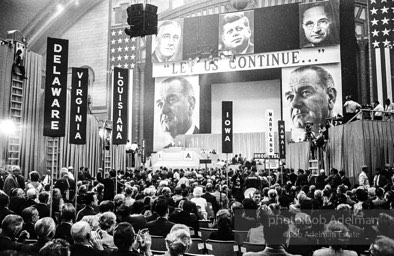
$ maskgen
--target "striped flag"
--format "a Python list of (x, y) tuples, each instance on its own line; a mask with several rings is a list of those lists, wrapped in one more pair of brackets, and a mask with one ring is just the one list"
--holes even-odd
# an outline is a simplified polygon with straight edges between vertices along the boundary
[(373, 85), (377, 90), (377, 98), (381, 104), (387, 98), (393, 99), (393, 80), (392, 76), (394, 75), (392, 61), (394, 57), (392, 47), (393, 47), (394, 33), (393, 24), (394, 26), (394, 5), (393, 0), (369, 0), (368, 6), (369, 13), (370, 45), (372, 60), (372, 73)]
[(111, 28), (110, 31), (109, 43), (110, 55), (110, 68), (112, 71), (115, 67), (129, 69), (134, 69), (137, 57), (136, 51), (137, 49), (137, 38), (131, 38), (127, 35), (126, 35), (124, 31), (124, 27), (119, 28)]

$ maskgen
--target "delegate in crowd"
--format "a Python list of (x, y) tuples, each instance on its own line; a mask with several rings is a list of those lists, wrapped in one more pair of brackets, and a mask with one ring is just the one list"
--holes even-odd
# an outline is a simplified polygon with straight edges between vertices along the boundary
[[(244, 256), (287, 255), (319, 256), (324, 255), (369, 255), (394, 255), (394, 169), (387, 164), (381, 169), (377, 168), (372, 176), (366, 166), (362, 167), (354, 185), (342, 170), (331, 169), (328, 175), (322, 169), (318, 175), (311, 175), (309, 170), (284, 169), (268, 172), (257, 170), (255, 160), (246, 161), (233, 158), (233, 163), (240, 164), (237, 168), (229, 169), (227, 182), (226, 168), (190, 169), (174, 169), (163, 167), (157, 170), (142, 167), (119, 172), (98, 170), (96, 178), (92, 177), (89, 169), (81, 167), (76, 173), (72, 167), (60, 169), (58, 179), (53, 180), (53, 189), (50, 172), (42, 175), (35, 171), (28, 173), (28, 179), (24, 179), (18, 166), (11, 166), (7, 175), (0, 179), (0, 220), (1, 224), (0, 243), (0, 255), (72, 255), (144, 255), (149, 256), (155, 253), (151, 248), (151, 236), (161, 236), (165, 240), (166, 248), (165, 255), (186, 255), (192, 244), (192, 238), (200, 236), (202, 229), (210, 228), (209, 239), (231, 241), (235, 240), (235, 232), (248, 232), (244, 242), (266, 246), (259, 252), (244, 252)], [(215, 255), (215, 251), (207, 251), (204, 247), (204, 252)]]

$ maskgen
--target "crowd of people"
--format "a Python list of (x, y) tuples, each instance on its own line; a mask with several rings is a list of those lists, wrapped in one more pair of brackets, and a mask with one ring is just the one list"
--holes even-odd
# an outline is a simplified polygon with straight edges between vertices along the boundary
[[(208, 223), (211, 230), (209, 239), (231, 241), (235, 240), (235, 233), (239, 231), (247, 232), (246, 242), (266, 246), (261, 252), (245, 252), (244, 256), (263, 255), (301, 255), (305, 256), (336, 255), (394, 255), (394, 169), (389, 165), (376, 169), (372, 177), (367, 166), (362, 166), (357, 182), (351, 182), (343, 170), (331, 169), (328, 176), (323, 169), (318, 175), (311, 174), (309, 170), (297, 170), (287, 169), (268, 172), (257, 170), (255, 162), (238, 156), (232, 160), (240, 164), (236, 170), (223, 168), (195, 169), (174, 169), (163, 167), (157, 170), (142, 167), (125, 171), (108, 171), (98, 170), (97, 177), (92, 177), (90, 170), (82, 167), (75, 173), (72, 167), (60, 169), (58, 179), (51, 181), (50, 175), (40, 175), (37, 171), (30, 172), (25, 181), (18, 166), (11, 166), (8, 174), (0, 179), (3, 190), (0, 191), (0, 255), (40, 255), (44, 256), (67, 255), (144, 255), (149, 256), (159, 252), (151, 250), (151, 236), (164, 236), (167, 250), (162, 252), (167, 256), (186, 255), (192, 243), (192, 238), (200, 235), (201, 223)], [(229, 180), (225, 180), (227, 169)]]

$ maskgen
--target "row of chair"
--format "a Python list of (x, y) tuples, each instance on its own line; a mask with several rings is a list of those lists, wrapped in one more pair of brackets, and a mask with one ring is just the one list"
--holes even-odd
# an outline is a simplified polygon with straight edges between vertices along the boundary
[[(195, 237), (196, 236), (200, 237), (203, 241), (204, 242), (208, 239), (211, 233), (216, 231), (219, 229), (209, 228), (200, 228), (200, 230), (196, 233), (192, 228), (191, 231), (191, 235)], [(242, 245), (246, 240), (247, 238), (248, 231), (245, 231), (233, 230), (234, 236), (234, 240), (238, 245)]]
[[(264, 250), (265, 246), (264, 244), (256, 244), (244, 242), (240, 245), (235, 241), (227, 241), (207, 239), (205, 242), (202, 238), (192, 238), (192, 244), (190, 250), (189, 248), (188, 254), (200, 255), (208, 253), (209, 254), (213, 254), (217, 256), (240, 256), (242, 253), (251, 251), (252, 252), (258, 252)], [(155, 253), (153, 254), (164, 254), (166, 250), (165, 239), (164, 237), (156, 236), (152, 236), (152, 243), (151, 248)]]

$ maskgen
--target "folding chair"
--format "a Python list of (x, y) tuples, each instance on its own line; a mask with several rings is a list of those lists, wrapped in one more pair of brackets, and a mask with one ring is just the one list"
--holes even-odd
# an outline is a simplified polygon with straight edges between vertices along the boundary
[(247, 242), (244, 242), (242, 245), (241, 249), (242, 253), (247, 252), (259, 252), (264, 250), (266, 246), (264, 245), (266, 244), (259, 244)]
[(159, 251), (165, 251), (167, 250), (165, 241), (165, 237), (159, 236), (151, 235), (152, 242), (151, 247), (152, 250)]
[(199, 227), (202, 228), (210, 228), (211, 221), (209, 220), (199, 220)]
[(192, 244), (188, 252), (188, 253), (195, 254), (202, 254), (204, 253), (205, 245), (202, 239), (200, 238), (192, 238)]
[(241, 246), (243, 243), (244, 242), (246, 241), (247, 237), (248, 231), (245, 231), (233, 230), (234, 235), (234, 239), (237, 243), (237, 244)]
[(239, 247), (238, 245), (235, 241), (231, 241), (215, 240), (208, 239), (205, 244), (208, 251), (208, 253), (213, 254), (216, 256), (238, 256)]
[(200, 228), (199, 232), (198, 233), (199, 236), (202, 240), (204, 242), (208, 239), (211, 233), (218, 230), (219, 229), (205, 228)]

